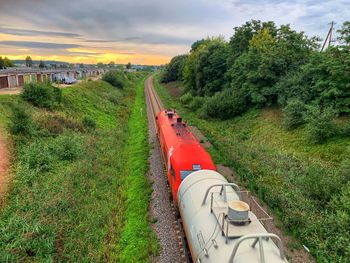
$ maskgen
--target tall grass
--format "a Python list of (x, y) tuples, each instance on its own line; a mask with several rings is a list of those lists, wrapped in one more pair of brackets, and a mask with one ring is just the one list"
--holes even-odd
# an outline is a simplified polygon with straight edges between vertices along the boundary
[[(24, 137), (20, 133), (12, 136), (15, 143), (15, 154), (11, 188), (5, 205), (0, 211), (0, 262), (50, 262), (54, 261), (65, 262), (101, 262), (107, 259), (126, 258), (132, 259), (133, 255), (126, 257), (120, 236), (124, 237), (132, 220), (130, 202), (135, 202), (141, 206), (140, 212), (143, 230), (139, 230), (137, 224), (130, 232), (145, 237), (152, 234), (147, 219), (147, 210), (150, 189), (146, 179), (148, 147), (147, 142), (147, 127), (140, 128), (141, 123), (134, 124), (140, 107), (144, 107), (140, 101), (140, 97), (135, 101), (136, 85), (139, 94), (144, 75), (135, 75), (125, 82), (125, 88), (121, 91), (103, 81), (85, 82), (63, 90), (61, 105), (50, 112), (30, 105), (17, 96), (0, 98), (0, 111), (5, 123), (11, 128), (13, 119), (9, 102), (20, 105), (26, 105), (28, 117), (33, 121), (31, 137)], [(150, 248), (143, 245), (139, 247), (144, 260)], [(132, 134), (135, 127), (141, 140), (138, 144), (136, 137)], [(135, 108), (133, 116), (129, 123), (130, 108)], [(138, 246), (135, 237), (131, 246)], [(136, 159), (139, 153), (143, 156), (141, 160)], [(134, 171), (134, 161), (139, 163)], [(129, 137), (135, 144), (129, 144)], [(128, 154), (133, 151), (135, 155)], [(134, 183), (133, 178), (138, 178)], [(128, 187), (135, 184), (134, 188)]]

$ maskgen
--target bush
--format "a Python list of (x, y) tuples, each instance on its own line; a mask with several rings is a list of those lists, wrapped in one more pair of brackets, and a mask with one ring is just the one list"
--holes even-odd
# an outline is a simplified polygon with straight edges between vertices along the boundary
[(11, 122), (10, 131), (12, 134), (17, 135), (21, 134), (22, 135), (29, 135), (32, 133), (33, 129), (33, 125), (31, 117), (24, 107), (22, 106), (17, 106), (13, 107), (13, 114)]
[(124, 73), (117, 71), (109, 71), (103, 75), (102, 80), (107, 82), (113, 86), (117, 88), (123, 89), (124, 87), (124, 77), (125, 79)]
[(192, 94), (188, 92), (184, 94), (180, 97), (180, 102), (185, 106), (189, 105), (192, 101), (193, 100), (193, 96), (191, 95)]
[(194, 97), (192, 101), (189, 103), (188, 108), (192, 110), (192, 111), (196, 111), (202, 108), (205, 103), (206, 99), (203, 97), (198, 96)]
[(336, 134), (336, 127), (334, 121), (337, 114), (333, 108), (326, 108), (322, 110), (317, 106), (307, 106), (307, 112), (305, 115), (305, 119), (307, 123), (306, 128), (306, 132), (310, 142), (318, 144), (323, 143), (332, 136)]
[(82, 155), (83, 151), (83, 141), (81, 137), (73, 134), (67, 133), (60, 136), (54, 141), (53, 145), (51, 145), (52, 151), (60, 160), (67, 161), (71, 161), (75, 160)]
[(347, 137), (350, 137), (350, 121), (349, 121), (343, 125), (342, 130), (342, 134)]
[(83, 124), (85, 128), (89, 130), (93, 130), (96, 129), (96, 124), (95, 120), (88, 116), (85, 116), (82, 121)]
[(247, 107), (245, 98), (243, 95), (233, 91), (230, 88), (221, 92), (216, 93), (213, 97), (209, 98), (204, 105), (203, 109), (205, 114), (210, 117), (222, 119), (229, 119), (239, 115), (245, 111)]
[(292, 99), (288, 101), (286, 106), (283, 110), (284, 117), (283, 120), (283, 126), (288, 130), (292, 130), (296, 128), (305, 123), (304, 116), (306, 111), (306, 107), (304, 103), (301, 100), (297, 99)]
[(22, 95), (23, 99), (38, 107), (50, 109), (50, 110), (56, 107), (61, 103), (62, 99), (62, 94), (61, 90), (55, 87), (48, 83), (29, 83), (24, 86), (24, 89)]
[(28, 168), (32, 170), (35, 170), (40, 172), (44, 172), (49, 171), (52, 169), (53, 159), (51, 152), (47, 144), (42, 141), (36, 141), (27, 147), (25, 148), (22, 162), (26, 164), (28, 164)]

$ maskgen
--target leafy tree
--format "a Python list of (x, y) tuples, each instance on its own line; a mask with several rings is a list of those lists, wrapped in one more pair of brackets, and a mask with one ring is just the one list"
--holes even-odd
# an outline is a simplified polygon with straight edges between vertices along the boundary
[(32, 67), (33, 66), (33, 62), (31, 57), (29, 56), (28, 55), (25, 59), (26, 68), (27, 67)]
[(221, 91), (225, 85), (225, 74), (227, 70), (227, 56), (228, 52), (226, 43), (222, 37), (210, 38), (200, 42), (201, 44), (197, 46), (190, 54), (184, 65), (183, 73), (184, 81), (188, 90), (194, 94), (202, 96), (205, 95), (211, 95), (218, 91)]
[(114, 68), (115, 66), (115, 62), (111, 61), (112, 62), (108, 62), (110, 63), (108, 64), (110, 68)]
[(342, 28), (337, 31), (340, 35), (338, 38), (338, 40), (339, 40), (345, 44), (345, 45), (349, 46), (350, 44), (350, 21), (345, 21), (342, 26)]
[(103, 68), (104, 66), (105, 65), (101, 62), (98, 62), (97, 65), (98, 68)]
[(270, 105), (277, 102), (278, 96), (277, 83), (292, 70), (296, 69), (307, 62), (311, 53), (315, 47), (315, 40), (307, 38), (303, 32), (298, 32), (291, 30), (289, 26), (282, 26), (274, 32), (275, 36), (266, 28), (256, 32), (249, 42), (248, 50), (236, 58), (228, 73), (228, 78), (231, 79), (231, 87), (241, 89), (243, 93), (247, 95), (248, 99), (251, 104), (261, 106)]
[(5, 63), (3, 59), (2, 58), (1, 56), (0, 58), (0, 69), (4, 69), (5, 67)]
[(8, 67), (13, 67), (15, 66), (13, 62), (9, 59), (6, 57), (4, 58), (0, 57), (0, 69), (4, 69)]
[(44, 68), (46, 67), (45, 63), (41, 60), (39, 64), (39, 68), (43, 69)]
[(128, 64), (127, 62), (126, 69), (131, 69), (132, 66), (130, 62)]
[(235, 33), (231, 38), (229, 44), (231, 56), (230, 58), (230, 62), (233, 62), (235, 58), (239, 57), (241, 55), (249, 49), (249, 43), (250, 41), (256, 33), (261, 31), (262, 29), (267, 28), (272, 36), (276, 36), (276, 27), (274, 22), (270, 21), (266, 22), (262, 22), (259, 20), (252, 20), (247, 22), (243, 25), (239, 27), (234, 28)]
[(183, 72), (184, 64), (187, 58), (187, 55), (178, 55), (180, 56), (175, 56), (165, 68), (161, 78), (161, 82), (166, 83), (173, 81), (175, 81), (182, 80), (183, 74), (182, 75)]

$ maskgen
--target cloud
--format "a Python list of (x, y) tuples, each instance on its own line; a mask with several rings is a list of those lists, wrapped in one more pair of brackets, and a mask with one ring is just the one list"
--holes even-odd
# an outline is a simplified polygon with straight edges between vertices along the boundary
[[(0, 16), (2, 21), (6, 21), (6, 25), (0, 25), (0, 33), (10, 34), (14, 37), (0, 39), (4, 41), (17, 41), (22, 42), (21, 47), (34, 48), (36, 53), (41, 48), (46, 50), (53, 49), (62, 52), (73, 45), (81, 46), (99, 49), (101, 53), (117, 53), (149, 54), (153, 56), (171, 57), (180, 53), (186, 53), (195, 40), (215, 35), (223, 35), (228, 39), (233, 33), (233, 28), (242, 24), (251, 19), (259, 19), (264, 21), (273, 20), (277, 25), (284, 24), (291, 24), (292, 28), (299, 31), (305, 31), (308, 36), (316, 35), (323, 36), (327, 33), (329, 22), (333, 20), (338, 21), (337, 28), (344, 20), (349, 20), (350, 15), (349, 0), (343, 0), (258, 0), (178, 0), (174, 1), (154, 0), (81, 0), (77, 1), (67, 0), (1, 0)], [(38, 41), (45, 43), (61, 43), (68, 46), (58, 46), (27, 44), (23, 46), (23, 42), (33, 42)], [(0, 53), (4, 53), (4, 48), (0, 46)], [(14, 49), (19, 45), (13, 45)]]
[(20, 41), (0, 41), (0, 45), (14, 46), (19, 47), (29, 48), (42, 49), (62, 49), (75, 48), (80, 47), (79, 45), (75, 44), (60, 44), (54, 43), (40, 42)]
[(46, 36), (65, 37), (74, 37), (72, 38), (80, 37), (81, 35), (73, 33), (59, 32), (41, 31), (39, 30), (33, 30), (23, 29), (13, 28), (2, 26), (0, 26), (0, 33), (8, 34), (12, 35), (25, 36)]

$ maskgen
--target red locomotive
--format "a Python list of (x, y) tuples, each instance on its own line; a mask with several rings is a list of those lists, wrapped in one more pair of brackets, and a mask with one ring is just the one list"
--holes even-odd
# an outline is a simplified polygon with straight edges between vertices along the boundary
[(166, 163), (167, 175), (168, 179), (176, 204), (177, 202), (177, 195), (178, 189), (182, 181), (190, 174), (195, 171), (201, 170), (203, 169), (216, 171), (216, 168), (210, 156), (193, 135), (180, 116), (173, 110), (163, 110), (158, 113), (157, 119), (157, 123), (159, 138), (165, 165)]

